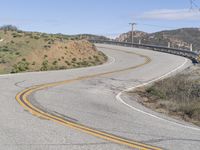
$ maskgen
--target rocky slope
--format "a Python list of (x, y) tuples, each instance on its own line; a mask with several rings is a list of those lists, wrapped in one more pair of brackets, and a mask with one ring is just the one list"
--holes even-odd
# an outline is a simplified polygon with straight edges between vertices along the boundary
[[(198, 51), (200, 51), (200, 29), (198, 28), (181, 28), (183, 29), (170, 30), (162, 31), (154, 33), (147, 33), (139, 31), (135, 31), (134, 34), (134, 43), (138, 43), (140, 39), (142, 41), (140, 42), (144, 44), (159, 45), (164, 46), (168, 46), (168, 42), (170, 42), (170, 46), (174, 48), (178, 48), (190, 50), (190, 44), (194, 45), (193, 46), (193, 50)], [(131, 32), (130, 32), (120, 35), (117, 39), (116, 37), (116, 41), (121, 41), (121, 42), (125, 41), (127, 42), (131, 42)]]

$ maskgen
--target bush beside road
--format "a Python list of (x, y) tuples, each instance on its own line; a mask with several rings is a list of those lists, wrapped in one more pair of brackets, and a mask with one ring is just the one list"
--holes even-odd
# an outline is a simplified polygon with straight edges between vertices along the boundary
[(200, 126), (200, 67), (198, 66), (194, 66), (190, 68), (189, 68), (182, 73), (176, 75), (163, 80), (157, 82), (152, 85), (147, 87), (139, 88), (135, 91), (130, 92), (128, 93), (132, 96), (139, 96), (138, 101), (145, 106), (154, 110), (161, 113), (164, 113), (173, 117), (177, 119), (182, 119), (186, 121), (191, 122), (195, 124)]

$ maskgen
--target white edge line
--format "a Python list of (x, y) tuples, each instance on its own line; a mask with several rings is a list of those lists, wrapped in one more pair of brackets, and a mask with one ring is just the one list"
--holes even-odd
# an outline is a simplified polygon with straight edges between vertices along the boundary
[(188, 61), (189, 60), (185, 58), (185, 59), (184, 63), (179, 66), (173, 70), (157, 78), (142, 84), (128, 88), (120, 92), (116, 95), (116, 99), (122, 103), (123, 104), (136, 111), (144, 114), (157, 119), (168, 122), (181, 127), (194, 130), (200, 131), (200, 128), (198, 128), (190, 126), (185, 125), (172, 121), (168, 120), (152, 114), (139, 109), (135, 107), (130, 105), (124, 101), (121, 97), (121, 96), (124, 92), (128, 92), (140, 87), (145, 86), (159, 80), (164, 78), (178, 70), (182, 68)]

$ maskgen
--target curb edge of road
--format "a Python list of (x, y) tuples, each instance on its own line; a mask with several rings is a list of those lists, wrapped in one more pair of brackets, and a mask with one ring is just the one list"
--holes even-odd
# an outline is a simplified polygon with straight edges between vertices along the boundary
[(169, 123), (176, 125), (183, 128), (190, 129), (198, 131), (200, 131), (200, 128), (187, 125), (182, 124), (177, 122), (166, 119), (163, 118), (153, 114), (147, 112), (137, 108), (125, 102), (121, 97), (121, 96), (127, 92), (129, 92), (135, 90), (137, 88), (149, 85), (150, 84), (163, 79), (169, 76), (179, 70), (189, 62), (189, 60), (185, 58), (184, 62), (180, 65), (171, 71), (155, 79), (153, 79), (147, 82), (140, 84), (139, 85), (127, 88), (126, 89), (121, 91), (117, 94), (115, 98), (120, 102), (126, 106), (133, 110), (144, 114), (154, 118), (157, 119), (168, 122)]

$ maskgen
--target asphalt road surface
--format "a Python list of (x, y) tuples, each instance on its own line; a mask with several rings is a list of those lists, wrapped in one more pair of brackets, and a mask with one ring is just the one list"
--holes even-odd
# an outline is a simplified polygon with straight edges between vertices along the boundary
[(154, 112), (138, 104), (134, 99), (129, 97), (124, 91), (126, 89), (150, 83), (159, 79), (176, 73), (191, 65), (190, 60), (178, 56), (147, 50), (108, 45), (97, 44), (98, 49), (102, 51), (109, 56), (109, 61), (100, 66), (59, 71), (53, 71), (33, 73), (25, 73), (13, 75), (6, 75), (0, 76), (0, 103), (0, 150), (77, 150), (102, 150), (126, 150), (130, 149), (153, 150), (200, 150), (200, 128), (185, 122), (172, 119), (168, 117)]

